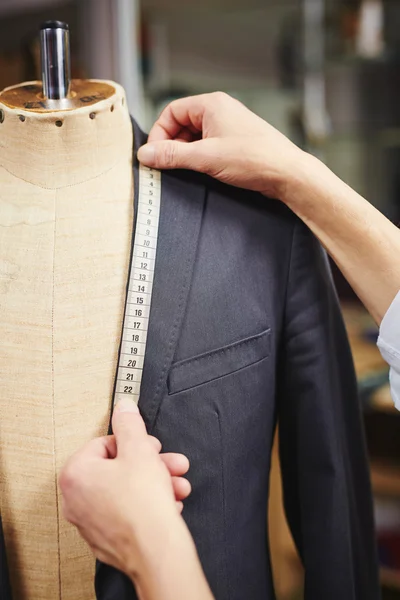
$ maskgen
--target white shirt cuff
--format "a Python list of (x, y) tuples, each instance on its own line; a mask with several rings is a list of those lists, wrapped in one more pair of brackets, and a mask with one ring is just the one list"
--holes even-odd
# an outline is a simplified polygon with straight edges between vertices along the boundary
[(393, 301), (382, 321), (378, 341), (377, 343), (384, 360), (391, 366), (390, 375), (391, 395), (396, 406), (400, 411), (400, 291)]

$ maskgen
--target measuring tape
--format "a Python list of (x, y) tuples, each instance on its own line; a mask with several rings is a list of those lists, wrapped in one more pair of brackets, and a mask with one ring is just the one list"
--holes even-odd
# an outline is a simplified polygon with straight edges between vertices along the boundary
[(139, 169), (139, 191), (137, 208), (136, 227), (127, 294), (120, 352), (114, 396), (114, 405), (124, 397), (131, 397), (137, 404), (139, 400), (147, 338), (155, 268), (159, 224), (161, 193), (161, 172), (141, 165)]

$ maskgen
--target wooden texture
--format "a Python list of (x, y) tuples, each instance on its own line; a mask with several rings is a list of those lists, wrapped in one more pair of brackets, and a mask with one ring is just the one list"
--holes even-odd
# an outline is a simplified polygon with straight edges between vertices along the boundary
[(115, 86), (107, 82), (101, 82), (93, 80), (73, 80), (71, 83), (71, 92), (70, 97), (62, 100), (50, 100), (43, 97), (43, 88), (42, 83), (37, 81), (29, 82), (19, 85), (8, 87), (1, 94), (1, 103), (10, 108), (20, 110), (28, 110), (41, 113), (54, 113), (79, 109), (86, 106), (93, 107), (101, 101), (108, 99), (116, 93)]
[(293, 599), (294, 595), (302, 592), (304, 581), (304, 572), (292, 537), (285, 516), (283, 504), (282, 483), (280, 468), (278, 444), (278, 432), (275, 438), (272, 455), (270, 477), (270, 488), (268, 512), (268, 521), (269, 539), (271, 559), (275, 591), (279, 600), (288, 600)]
[(383, 568), (381, 570), (381, 581), (383, 585), (388, 588), (397, 589), (395, 590), (400, 590), (400, 571)]
[(358, 305), (342, 304), (342, 310), (348, 337), (353, 357), (356, 374), (358, 379), (361, 379), (372, 374), (381, 372), (388, 369), (387, 364), (382, 357), (375, 343), (371, 340), (365, 338), (364, 331), (367, 329), (371, 330), (376, 327), (372, 319), (366, 311)]
[(394, 497), (400, 499), (400, 466), (388, 464), (384, 462), (375, 461), (371, 461), (371, 476), (374, 494), (377, 496), (385, 496)]
[[(96, 105), (96, 118), (90, 118), (91, 107), (54, 115), (24, 111), (25, 121), (19, 119), (20, 112), (0, 104), (6, 116), (0, 127), (0, 362), (0, 499), (14, 595), (17, 600), (93, 600), (94, 559), (76, 531), (63, 520), (56, 478), (64, 461), (85, 442), (107, 430), (122, 322), (133, 218), (132, 185), (132, 128), (121, 88), (113, 84), (116, 94)], [(63, 121), (61, 127), (55, 125), (55, 119)]]

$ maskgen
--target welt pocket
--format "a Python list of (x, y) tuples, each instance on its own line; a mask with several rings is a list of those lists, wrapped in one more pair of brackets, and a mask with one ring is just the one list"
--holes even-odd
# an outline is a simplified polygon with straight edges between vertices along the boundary
[(267, 329), (261, 333), (241, 340), (215, 350), (173, 364), (168, 377), (168, 394), (178, 393), (233, 373), (260, 361), (270, 355), (270, 336), (271, 330)]

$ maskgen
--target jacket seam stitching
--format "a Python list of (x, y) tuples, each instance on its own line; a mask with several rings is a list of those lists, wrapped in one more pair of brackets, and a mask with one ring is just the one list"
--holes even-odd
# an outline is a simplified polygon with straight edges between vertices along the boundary
[(269, 354), (268, 354), (256, 360), (236, 369), (209, 379), (206, 379), (197, 384), (187, 387), (171, 390), (171, 385), (169, 385), (168, 394), (170, 396), (172, 396), (195, 389), (202, 386), (235, 374), (248, 368), (252, 367), (269, 358)]
[(214, 350), (206, 354), (188, 359), (178, 362), (173, 365), (173, 369), (178, 369), (183, 366), (186, 366), (197, 362), (206, 361), (214, 357), (218, 354), (223, 354), (235, 351), (244, 346), (251, 343), (255, 343), (255, 344), (265, 336), (272, 330), (268, 329), (263, 332), (242, 341), (231, 344), (231, 345)]

